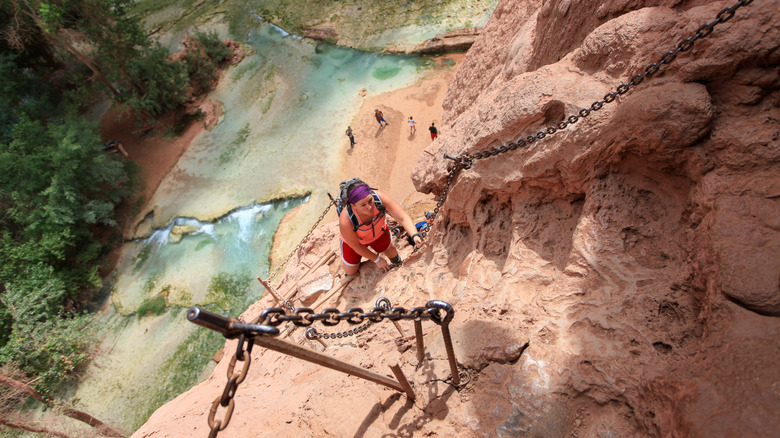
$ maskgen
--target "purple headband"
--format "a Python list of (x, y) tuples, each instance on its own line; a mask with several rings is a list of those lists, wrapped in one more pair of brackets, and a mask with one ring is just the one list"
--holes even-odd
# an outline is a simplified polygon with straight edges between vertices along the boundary
[(352, 189), (348, 195), (348, 199), (350, 204), (354, 204), (358, 202), (371, 194), (370, 189), (366, 184), (360, 184)]

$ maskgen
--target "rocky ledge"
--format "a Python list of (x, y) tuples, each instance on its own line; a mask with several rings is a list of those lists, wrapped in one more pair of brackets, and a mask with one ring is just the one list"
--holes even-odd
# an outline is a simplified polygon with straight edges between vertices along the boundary
[[(478, 37), (481, 31), (482, 27), (468, 27), (470, 28), (457, 29), (441, 34), (439, 34), (416, 45), (394, 45), (387, 48), (382, 52), (390, 54), (404, 54), (425, 55), (440, 54), (456, 52), (465, 52), (472, 46)], [(339, 43), (339, 34), (335, 24), (331, 22), (326, 22), (319, 25), (312, 27), (306, 29), (304, 33), (305, 38), (329, 42), (335, 44)]]

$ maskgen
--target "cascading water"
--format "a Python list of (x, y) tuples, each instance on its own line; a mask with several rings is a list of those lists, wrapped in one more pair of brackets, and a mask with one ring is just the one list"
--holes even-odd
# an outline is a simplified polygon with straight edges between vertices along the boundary
[[(148, 238), (126, 244), (111, 284), (111, 298), (98, 318), (104, 334), (96, 360), (88, 367), (82, 383), (65, 394), (76, 407), (128, 431), (137, 429), (157, 408), (210, 374), (213, 363), (209, 359), (225, 342), (220, 335), (187, 322), (186, 309), (194, 303), (226, 315), (237, 316), (262, 295), (262, 287), (253, 277), (267, 275), (271, 242), (283, 214), (300, 204), (301, 210), (297, 217), (312, 223), (328, 202), (325, 193), (346, 176), (337, 174), (346, 146), (344, 130), (361, 106), (361, 88), (375, 94), (407, 86), (416, 79), (423, 62), (420, 58), (365, 53), (297, 38), (258, 20), (252, 29), (246, 29), (247, 43), (257, 50), (225, 75), (212, 97), (224, 103), (225, 116), (215, 128), (196, 138), (171, 172), (148, 204), (156, 206), (154, 222), (159, 228)], [(312, 193), (311, 197), (256, 204), (254, 200), (284, 198), (296, 193)], [(212, 223), (193, 219), (223, 216)]]
[(104, 326), (104, 340), (94, 364), (88, 369), (84, 383), (69, 394), (94, 415), (131, 430), (140, 426), (157, 407), (198, 381), (211, 357), (224, 343), (224, 338), (216, 333), (200, 329), (185, 320), (188, 306), (197, 304), (225, 315), (237, 316), (261, 296), (262, 288), (253, 276), (267, 275), (272, 236), (286, 212), (307, 201), (307, 197), (252, 205), (238, 209), (212, 223), (204, 223), (192, 218), (176, 218), (169, 227), (157, 230), (148, 238), (127, 244), (118, 266), (118, 275), (112, 285), (111, 302), (100, 324)]
[(320, 42), (296, 39), (258, 19), (255, 27), (247, 30), (247, 43), (257, 51), (223, 76), (219, 88), (211, 97), (224, 103), (225, 113), (218, 126), (198, 137), (178, 163), (175, 172), (186, 176), (186, 190), (182, 190), (182, 183), (173, 179), (163, 181), (150, 203), (157, 205), (157, 225), (166, 224), (175, 216), (214, 217), (236, 205), (245, 205), (257, 199), (280, 198), (295, 190), (314, 193), (309, 213), (324, 208), (328, 200), (324, 193), (346, 177), (337, 173), (348, 145), (344, 132), (362, 104), (361, 90), (376, 94), (410, 85), (426, 65), (422, 58), (361, 52)]

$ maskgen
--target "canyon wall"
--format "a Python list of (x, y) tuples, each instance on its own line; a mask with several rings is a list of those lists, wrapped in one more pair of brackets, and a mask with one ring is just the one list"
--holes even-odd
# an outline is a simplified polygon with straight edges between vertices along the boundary
[[(353, 306), (371, 307), (380, 295), (407, 309), (437, 298), (452, 303), (456, 315), (450, 327), (464, 383), (453, 387), (438, 326), (425, 322), (426, 359), (418, 364), (410, 324), (403, 338), (387, 321), (353, 337), (328, 341), (326, 354), (389, 375), (388, 364), (400, 363), (418, 394), (414, 402), (391, 390), (257, 347), (252, 354), (252, 368), (236, 393), (233, 420), (221, 436), (293, 435), (306, 436), (693, 436), (768, 436), (780, 428), (780, 367), (780, 109), (780, 0), (752, 1), (654, 76), (555, 133), (511, 151), (479, 160), (456, 174), (424, 250), (413, 256), (404, 247), (405, 265), (385, 275), (369, 264), (333, 303), (343, 309)], [(591, 106), (716, 17), (730, 2), (685, 1), (503, 0), (469, 52), (447, 94), (439, 136), (419, 158), (413, 176), (418, 191), (441, 194), (453, 161), (443, 159), (512, 143), (555, 125)], [(225, 374), (235, 341), (227, 342), (226, 355), (209, 379), (158, 410), (135, 437), (206, 435), (208, 407), (226, 384)], [(282, 284), (290, 284), (326, 251), (337, 248), (337, 230), (333, 222), (317, 230), (289, 265)], [(247, 322), (273, 303), (266, 297), (241, 316)], [(300, 340), (310, 348), (323, 350), (316, 342)]]
[[(549, 405), (592, 402), (604, 417), (598, 431), (619, 428), (655, 435), (730, 436), (746, 433), (757, 437), (777, 428), (777, 419), (769, 420), (780, 401), (773, 389), (780, 375), (773, 365), (779, 359), (780, 271), (780, 199), (779, 90), (780, 1), (766, 1), (739, 8), (735, 16), (653, 78), (554, 135), (499, 156), (477, 160), (471, 169), (460, 172), (451, 188), (436, 236), (449, 251), (441, 267), (463, 266), (478, 256), (500, 274), (482, 298), (505, 309), (517, 298), (515, 281), (536, 292), (524, 299), (518, 329), (533, 334), (528, 353), (553, 364)], [(439, 158), (446, 153), (455, 156), (507, 144), (555, 125), (613, 91), (714, 18), (729, 2), (538, 1), (501, 3), (462, 67), (445, 101), (443, 135), (421, 158), (414, 173), (418, 190), (441, 192), (450, 162)], [(750, 413), (738, 414), (747, 405), (758, 407)]]

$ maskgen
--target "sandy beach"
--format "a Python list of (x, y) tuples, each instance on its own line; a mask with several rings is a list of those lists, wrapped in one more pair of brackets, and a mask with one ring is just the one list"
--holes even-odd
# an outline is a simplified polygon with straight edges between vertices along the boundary
[[(424, 211), (431, 211), (435, 205), (435, 197), (417, 192), (411, 180), (411, 174), (418, 157), (431, 142), (429, 127), (433, 121), (439, 128), (443, 109), (442, 105), (448, 86), (453, 80), (464, 54), (451, 54), (434, 59), (437, 65), (426, 76), (412, 86), (375, 96), (370, 96), (365, 99), (357, 115), (350, 124), (357, 144), (350, 149), (348, 136), (343, 135), (344, 154), (339, 174), (342, 180), (358, 177), (396, 199), (415, 221), (424, 220)], [(274, 240), (271, 258), (271, 270), (296, 247), (304, 234), (314, 223), (308, 222), (302, 226), (295, 220), (302, 206), (289, 212), (281, 223)], [(375, 108), (381, 110), (389, 125), (380, 127), (374, 115)], [(410, 115), (416, 121), (416, 132), (411, 133), (408, 121)], [(333, 211), (325, 216), (323, 223), (338, 220)], [(333, 187), (331, 194), (336, 195), (337, 187)]]

